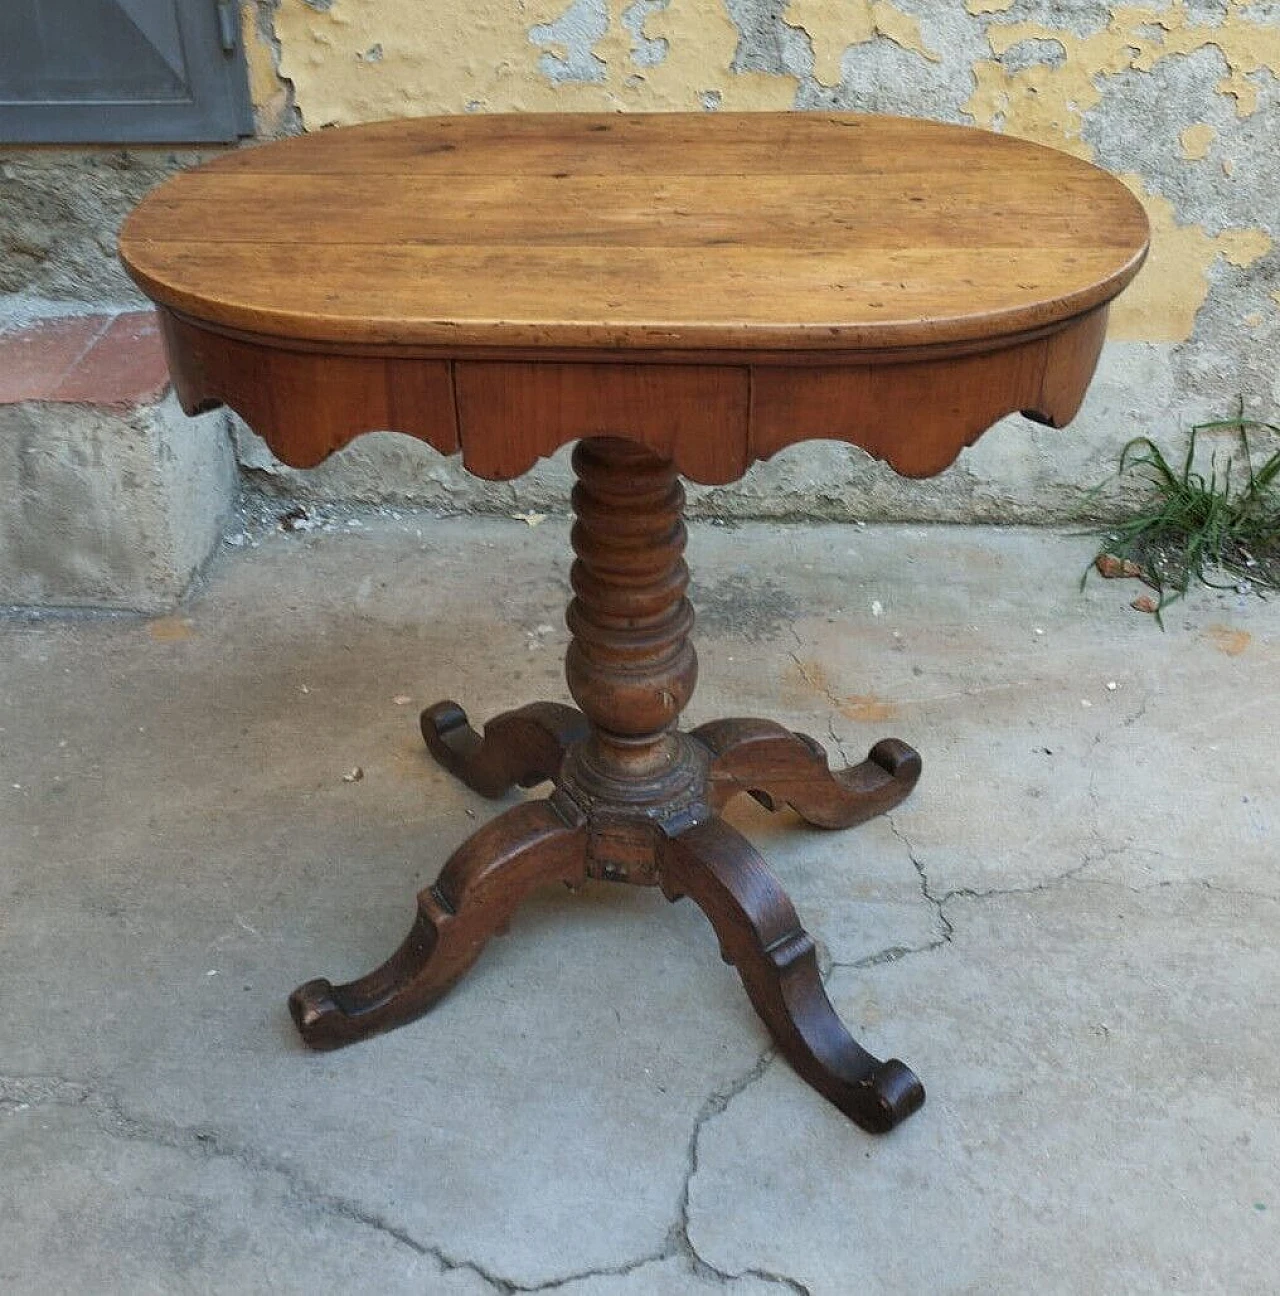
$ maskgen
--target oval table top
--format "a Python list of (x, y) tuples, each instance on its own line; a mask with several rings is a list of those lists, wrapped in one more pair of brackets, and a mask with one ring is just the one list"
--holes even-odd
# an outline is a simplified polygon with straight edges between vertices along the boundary
[(1076, 413), (1102, 349), (1109, 302), (1139, 270), (1147, 244), (1146, 215), (1125, 186), (1091, 165), (1046, 148), (974, 129), (884, 116), (754, 114), (472, 116), (396, 121), (328, 131), (231, 153), (160, 185), (124, 223), (120, 253), (132, 276), (157, 303), (175, 389), (188, 413), (225, 403), (242, 415), (286, 463), (310, 467), (366, 430), (398, 430), (422, 439), (484, 478), (511, 479), (566, 442), (600, 434), (627, 436), (672, 459), (686, 477), (725, 483), (789, 444), (811, 438), (844, 439), (916, 477), (939, 472), (1001, 415), (1017, 411), (1059, 427)]
[(1137, 272), (1146, 250), (1148, 226), (1141, 205), (1119, 181), (1084, 161), (1028, 142), (967, 127), (903, 118), (802, 113), (477, 115), (399, 120), (332, 130), (241, 150), (173, 178), (146, 198), (123, 226), (120, 254), (133, 277), (160, 305), (215, 327), (297, 341), (415, 348), (844, 351), (963, 344), (1050, 326), (1111, 300)]

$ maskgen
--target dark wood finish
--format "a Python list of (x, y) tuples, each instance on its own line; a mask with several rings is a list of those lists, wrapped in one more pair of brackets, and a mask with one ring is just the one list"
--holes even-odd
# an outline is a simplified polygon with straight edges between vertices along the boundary
[(455, 702), (443, 701), (421, 712), (420, 723), (424, 740), (436, 761), (468, 786), (486, 797), (499, 798), (516, 786), (527, 788), (557, 777), (568, 747), (586, 737), (590, 728), (582, 713), (568, 706), (547, 702), (534, 703), (499, 715), (485, 724), (483, 737), (469, 725), (465, 711)]
[(813, 437), (837, 438), (859, 446), (907, 477), (927, 477), (943, 470), (1001, 416), (1018, 411), (1054, 428), (1064, 426), (1077, 412), (1097, 363), (1105, 336), (1107, 307), (1103, 305), (1052, 333), (994, 351), (911, 362), (832, 367), (759, 366), (752, 370), (752, 412), (749, 460), (766, 458), (789, 445)]
[(683, 475), (704, 483), (726, 483), (740, 476), (748, 464), (751, 372), (746, 367), (647, 364), (459, 362), (454, 365), (460, 428), (465, 428), (462, 460), (469, 471), (489, 479), (505, 479), (525, 473), (535, 462), (568, 442), (611, 432), (621, 434), (672, 461)]
[(1101, 307), (1054, 330), (989, 351), (913, 360), (860, 353), (837, 366), (813, 363), (725, 365), (660, 362), (503, 362), (417, 358), (367, 352), (336, 354), (223, 335), (161, 311), (162, 330), (179, 400), (189, 414), (223, 403), (236, 410), (263, 436), (278, 457), (295, 467), (311, 467), (365, 431), (385, 429), (409, 433), (447, 454), (461, 449), (467, 470), (494, 481), (516, 477), (569, 441), (615, 431), (672, 460), (682, 475), (707, 485), (735, 481), (752, 463), (799, 441), (816, 438), (843, 439), (886, 461), (903, 475), (920, 477), (939, 472), (999, 417), (1016, 411), (1055, 427), (1074, 417), (1092, 376), (1105, 335), (1107, 308)]
[(865, 762), (833, 773), (823, 747), (807, 734), (794, 733), (769, 720), (733, 719), (711, 722), (692, 731), (692, 736), (711, 751), (709, 800), (717, 812), (738, 793), (748, 793), (770, 812), (788, 806), (813, 827), (844, 830), (892, 809), (911, 793), (923, 769), (918, 753), (897, 739), (884, 739), (872, 747)]
[(419, 893), (417, 921), (399, 948), (382, 966), (356, 981), (336, 986), (324, 979), (310, 980), (292, 993), (288, 1002), (295, 1022), (306, 1043), (315, 1049), (333, 1049), (410, 1021), (429, 1009), (474, 963), (491, 937), (505, 929), (523, 898), (537, 887), (555, 882), (578, 885), (584, 880), (586, 838), (580, 824), (568, 823), (548, 801), (515, 806), (478, 831), (452, 855), (434, 884)]
[(681, 474), (706, 484), (733, 481), (755, 461), (807, 437), (843, 438), (914, 477), (939, 472), (999, 416), (1020, 411), (1061, 427), (1078, 409), (1102, 343), (1107, 307), (1145, 257), (1147, 229), (1141, 207), (1122, 184), (1086, 163), (1036, 145), (963, 127), (876, 116), (771, 114), (437, 118), (381, 123), (241, 151), (174, 178), (145, 200), (124, 225), (120, 252), (130, 273), (160, 305), (178, 395), (190, 413), (220, 402), (239, 411), (287, 464), (309, 467), (365, 430), (393, 429), (419, 437), (483, 477), (505, 480), (578, 437), (625, 434), (675, 462)]
[(828, 828), (850, 827), (894, 806), (910, 792), (920, 774), (920, 757), (899, 739), (883, 739), (860, 766), (833, 773), (819, 744), (768, 721), (728, 720), (680, 734), (677, 720), (697, 681), (684, 551), (683, 489), (671, 462), (624, 438), (594, 438), (575, 449), (573, 598), (566, 617), (574, 636), (566, 657), (566, 680), (581, 710), (540, 702), (497, 716), (477, 735), (456, 703), (445, 701), (423, 711), (422, 730), (430, 751), (444, 767), (487, 796), (550, 779), (556, 785), (551, 799), (512, 809), (471, 838), (449, 861), (435, 886), (420, 893), (418, 922), (399, 950), (382, 967), (348, 986), (308, 981), (289, 1000), (300, 1031), (313, 1048), (334, 1048), (419, 1017), (462, 975), (532, 886), (555, 879), (575, 885), (586, 877), (661, 887), (671, 900), (687, 894), (706, 912), (766, 1026), (799, 1073), (866, 1130), (886, 1131), (924, 1102), (921, 1084), (900, 1061), (878, 1062), (848, 1035), (823, 992), (812, 947), (785, 895), (747, 841), (715, 817), (732, 795), (747, 791), (772, 810), (789, 803), (809, 823)]
[(162, 337), (176, 393), (185, 412), (192, 414), (223, 404), (235, 410), (290, 466), (314, 467), (363, 431), (400, 430), (421, 439), (447, 455), (460, 447), (450, 365), (446, 361), (335, 354), (294, 350), (274, 344), (224, 337), (161, 310), (160, 317)]
[(565, 658), (568, 688), (590, 723), (592, 731), (581, 752), (602, 779), (632, 787), (667, 771), (675, 761), (674, 732), (678, 718), (693, 691), (697, 674), (696, 654), (689, 639), (694, 614), (686, 594), (690, 574), (682, 556), (687, 538), (683, 517), (684, 491), (672, 463), (627, 440), (600, 438), (580, 442), (572, 458), (578, 481), (571, 496), (577, 520), (570, 535), (576, 557), (570, 575), (574, 596), (565, 617), (573, 638)]
[(660, 867), (663, 891), (672, 901), (687, 895), (706, 913), (719, 940), (723, 959), (736, 967), (752, 1003), (784, 1055), (801, 1077), (864, 1129), (884, 1133), (918, 1109), (924, 1102), (924, 1088), (909, 1068), (895, 1058), (882, 1063), (860, 1046), (843, 1026), (827, 996), (820, 977), (813, 940), (801, 926), (793, 906), (755, 849), (724, 821), (712, 819), (663, 844)]
[(1126, 187), (1087, 163), (1022, 141), (933, 122), (822, 114), (426, 118), (327, 132), (233, 153), (160, 186), (125, 223), (120, 252), (132, 276), (158, 302), (175, 389), (188, 412), (223, 403), (242, 413), (286, 463), (311, 466), (365, 430), (392, 429), (415, 435), (483, 477), (509, 479), (569, 441), (578, 440), (568, 686), (581, 710), (543, 702), (498, 716), (478, 735), (454, 702), (424, 712), (423, 735), (439, 763), (487, 796), (550, 779), (551, 799), (511, 808), (462, 846), (419, 900), (418, 922), (398, 952), (374, 973), (346, 985), (309, 981), (290, 1000), (306, 1043), (329, 1049), (406, 1022), (429, 1008), (467, 969), (533, 886), (594, 878), (660, 887), (701, 906), (778, 1047), (805, 1079), (865, 1129), (885, 1131), (921, 1106), (924, 1089), (903, 1063), (873, 1058), (843, 1028), (821, 985), (812, 941), (757, 853), (717, 815), (739, 791), (825, 828), (845, 828), (894, 807), (915, 787), (921, 760), (904, 742), (882, 739), (858, 766), (833, 772), (817, 742), (767, 721), (723, 720), (683, 734), (677, 724), (696, 682), (679, 474), (717, 484), (806, 437), (843, 438), (914, 477), (939, 472), (999, 416), (1016, 411), (1057, 426), (1073, 417), (1099, 358), (1109, 305), (1146, 256), (1147, 220)]

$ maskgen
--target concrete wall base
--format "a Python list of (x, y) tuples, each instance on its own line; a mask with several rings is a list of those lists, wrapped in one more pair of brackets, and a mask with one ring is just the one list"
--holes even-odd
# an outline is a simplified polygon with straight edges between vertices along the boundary
[(171, 393), (158, 402), (122, 408), (35, 401), (0, 406), (0, 605), (119, 608), (153, 613), (170, 609), (180, 600), (217, 543), (239, 486), (224, 413), (216, 411), (193, 420), (184, 417)]

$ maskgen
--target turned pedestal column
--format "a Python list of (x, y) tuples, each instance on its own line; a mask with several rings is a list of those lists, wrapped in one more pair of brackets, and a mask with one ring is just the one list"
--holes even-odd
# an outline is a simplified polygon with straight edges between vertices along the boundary
[(884, 739), (861, 765), (833, 774), (818, 743), (767, 721), (728, 720), (682, 734), (676, 726), (698, 675), (684, 554), (683, 490), (672, 462), (621, 438), (593, 438), (574, 451), (573, 599), (566, 615), (573, 638), (566, 655), (566, 678), (579, 710), (542, 702), (496, 717), (477, 735), (455, 702), (440, 703), (422, 714), (423, 736), (440, 762), (475, 789), (496, 797), (518, 783), (554, 782), (550, 800), (526, 802), (500, 816), (457, 851), (433, 886), (420, 893), (418, 921), (401, 947), (383, 967), (347, 986), (312, 980), (293, 993), (290, 1009), (305, 1040), (315, 1048), (332, 1048), (408, 1021), (424, 1012), (471, 966), (489, 936), (506, 928), (520, 900), (535, 885), (556, 880), (578, 886), (586, 877), (660, 887), (672, 900), (688, 895), (704, 910), (779, 1048), (810, 1083), (866, 1129), (887, 1130), (923, 1103), (924, 1089), (907, 1067), (895, 1060), (882, 1063), (857, 1045), (840, 1022), (822, 987), (814, 947), (785, 894), (748, 841), (718, 818), (718, 809), (736, 792), (748, 792), (771, 810), (788, 804), (816, 826), (845, 827), (887, 809), (909, 793), (920, 773), (919, 757), (903, 743)]

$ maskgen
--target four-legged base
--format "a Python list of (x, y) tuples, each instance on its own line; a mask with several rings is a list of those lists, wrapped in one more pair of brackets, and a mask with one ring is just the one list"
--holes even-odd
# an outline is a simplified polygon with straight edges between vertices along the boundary
[(796, 1072), (860, 1126), (875, 1133), (889, 1130), (923, 1104), (924, 1087), (901, 1061), (875, 1059), (854, 1040), (838, 1018), (820, 980), (814, 945), (783, 890), (750, 843), (718, 816), (734, 794), (746, 791), (770, 811), (788, 805), (810, 824), (830, 829), (854, 826), (897, 805), (920, 777), (920, 759), (911, 748), (894, 739), (882, 740), (859, 765), (833, 773), (819, 744), (767, 721), (725, 719), (672, 738), (671, 768), (652, 797), (610, 798), (608, 788), (591, 783), (589, 723), (579, 711), (557, 704), (533, 704), (494, 718), (479, 736), (456, 704), (446, 701), (422, 713), (423, 736), (437, 761), (487, 797), (551, 779), (556, 787), (549, 799), (521, 802), (482, 828), (453, 854), (435, 883), (419, 894), (417, 920), (403, 944), (381, 968), (347, 985), (311, 980), (291, 995), (290, 1009), (306, 1043), (317, 1049), (335, 1048), (414, 1019), (433, 1005), (472, 965), (491, 936), (504, 930), (525, 894), (552, 880), (578, 886), (587, 877), (659, 886), (671, 901), (687, 895), (704, 911), (716, 932), (723, 958), (736, 967), (752, 1003)]

